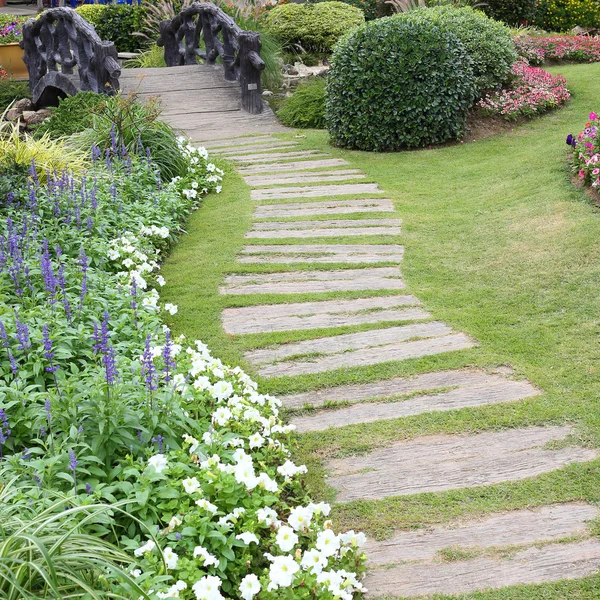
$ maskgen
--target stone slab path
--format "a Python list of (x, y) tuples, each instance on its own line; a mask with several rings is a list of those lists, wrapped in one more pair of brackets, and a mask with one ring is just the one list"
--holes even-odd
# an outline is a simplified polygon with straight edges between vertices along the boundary
[[(327, 388), (316, 382), (312, 389), (280, 398), (300, 436), (334, 432), (346, 427), (362, 426), (366, 437), (369, 425), (411, 416), (526, 402), (544, 392), (527, 381), (514, 378), (509, 368), (489, 372), (464, 364), (464, 368), (418, 373), (413, 376), (361, 382), (356, 368), (475, 349), (478, 341), (436, 319), (407, 288), (399, 267), (404, 257), (401, 222), (390, 199), (345, 160), (269, 135), (212, 140), (211, 150), (233, 161), (249, 186), (254, 204), (253, 224), (237, 259), (246, 272), (228, 274), (219, 290), (226, 297), (244, 296), (244, 307), (223, 309), (223, 329), (232, 336), (278, 333), (277, 343), (255, 347), (245, 353), (246, 362), (263, 378), (281, 378), (330, 373), (341, 368), (348, 371), (350, 384)], [(365, 583), (368, 600), (383, 596), (409, 598), (438, 593), (449, 594), (588, 576), (600, 570), (600, 542), (590, 534), (589, 522), (600, 517), (599, 508), (581, 503), (566, 503), (470, 518), (417, 531), (394, 532), (384, 541), (369, 540), (366, 549), (369, 569)], [(384, 444), (363, 455), (326, 459), (327, 483), (335, 490), (337, 503), (378, 502), (386, 498), (447, 491), (521, 481), (599, 457), (599, 451), (577, 445), (574, 427), (553, 425), (464, 434), (422, 436)], [(289, 295), (270, 304), (263, 294)], [(331, 292), (352, 293), (353, 297), (321, 297)], [(307, 301), (293, 300), (297, 294), (311, 294)], [(300, 342), (285, 337), (303, 331)], [(248, 272), (259, 265), (263, 272)], [(347, 330), (359, 326), (369, 330)]]

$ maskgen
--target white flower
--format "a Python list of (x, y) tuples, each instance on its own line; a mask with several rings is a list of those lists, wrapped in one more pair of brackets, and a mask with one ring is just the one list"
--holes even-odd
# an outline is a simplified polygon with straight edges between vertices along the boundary
[(278, 485), (267, 473), (261, 472), (256, 480), (256, 484), (267, 491), (274, 492), (278, 492)]
[(190, 454), (194, 454), (195, 452), (198, 448), (200, 444), (200, 442), (195, 438), (194, 437), (184, 433), (183, 438), (185, 442), (190, 444), (190, 446), (189, 450)]
[(207, 575), (203, 577), (192, 586), (192, 589), (196, 596), (196, 600), (224, 600), (224, 598), (220, 592), (221, 581), (219, 577)]
[(218, 185), (215, 190), (217, 194), (221, 192), (222, 188), (222, 186)]
[(251, 545), (249, 544), (255, 542), (253, 543), (259, 544), (259, 541), (257, 537), (254, 533), (248, 532), (244, 532), (238, 535), (237, 534), (236, 539), (243, 541), (246, 545)]
[(170, 303), (166, 303), (164, 307), (167, 312), (168, 312), (172, 315), (176, 314), (178, 310), (178, 307), (175, 305)]
[(139, 569), (134, 569), (130, 571), (130, 574), (135, 578), (139, 577), (142, 573), (143, 572)]
[(148, 459), (148, 465), (153, 467), (156, 472), (160, 473), (167, 468), (168, 464), (166, 457), (162, 454), (156, 454)]
[(300, 568), (298, 564), (292, 556), (287, 555), (285, 556), (280, 556), (272, 557), (272, 563), (270, 567), (269, 574), (270, 581), (269, 590), (277, 589), (279, 587), (289, 587), (292, 583), (294, 574), (298, 572)]
[(158, 275), (156, 278), (157, 283), (161, 286), (161, 287), (165, 285), (166, 282), (163, 276), (162, 275)]
[(287, 526), (282, 526), (278, 531), (276, 538), (276, 542), (280, 548), (283, 552), (287, 552), (291, 551), (298, 542), (298, 536), (294, 532), (292, 528)]
[(256, 448), (260, 448), (264, 443), (264, 438), (258, 433), (254, 433), (256, 434), (252, 434), (249, 438), (249, 448), (251, 449)]
[(157, 592), (157, 596), (162, 599), (165, 598), (180, 598), (179, 592), (187, 588), (187, 583), (182, 580), (178, 580), (175, 584), (168, 588), (166, 592)]
[(146, 544), (143, 545), (138, 548), (134, 551), (134, 555), (137, 557), (143, 556), (146, 552), (152, 552), (153, 550), (156, 546), (155, 542), (152, 540), (147, 540)]
[(176, 515), (174, 515), (169, 522), (168, 526), (169, 527), (167, 528), (172, 530), (182, 524), (182, 520)]
[(299, 473), (306, 473), (307, 469), (305, 465), (297, 466), (291, 461), (288, 459), (285, 463), (277, 468), (278, 473), (285, 477), (292, 477)]
[(318, 534), (316, 544), (316, 548), (321, 551), (324, 556), (328, 557), (334, 555), (340, 547), (340, 540), (336, 534), (330, 529), (326, 529)]
[(201, 376), (194, 380), (193, 384), (192, 384), (195, 389), (199, 391), (202, 391), (209, 388), (211, 384), (209, 378), (204, 376)]
[(261, 586), (259, 582), (258, 577), (254, 574), (249, 574), (244, 577), (241, 582), (239, 588), (241, 597), (245, 600), (251, 600), (261, 590)]
[(312, 573), (319, 574), (327, 564), (327, 558), (316, 549), (312, 549), (304, 552), (301, 562), (302, 569), (310, 569)]
[(216, 568), (219, 564), (219, 560), (213, 555), (209, 553), (207, 549), (201, 546), (196, 546), (194, 549), (193, 556), (197, 559), (199, 557), (203, 559), (203, 566), (208, 567), (206, 566), (214, 565)]
[(218, 400), (224, 400), (230, 397), (233, 393), (233, 388), (231, 384), (227, 381), (221, 380), (214, 385), (210, 388), (210, 392), (213, 397)]
[(256, 513), (256, 516), (259, 522), (268, 526), (274, 525), (279, 526), (280, 522), (277, 517), (277, 513), (273, 509), (269, 507), (259, 509)]
[(175, 569), (177, 565), (178, 560), (178, 556), (170, 547), (166, 547), (163, 552), (163, 557), (165, 562), (168, 569)]
[(200, 484), (196, 478), (192, 477), (193, 478), (187, 478), (182, 480), (182, 484), (185, 490), (188, 494), (192, 494), (196, 492), (200, 489)]
[(339, 536), (342, 543), (347, 546), (359, 547), (363, 546), (366, 542), (366, 535), (362, 532), (355, 533), (353, 530), (347, 531), (349, 532), (344, 533)]
[(254, 489), (257, 484), (257, 479), (255, 475), (254, 469), (251, 462), (244, 461), (239, 463), (235, 467), (234, 472), (234, 476), (237, 482), (245, 485), (247, 489)]
[(288, 520), (289, 525), (296, 531), (305, 531), (309, 528), (311, 520), (313, 515), (311, 510), (307, 507), (298, 506), (291, 510)]
[(222, 406), (213, 413), (212, 417), (212, 421), (223, 427), (232, 417), (232, 412), (226, 407)]
[(315, 514), (322, 514), (325, 516), (329, 515), (331, 510), (331, 506), (324, 502), (319, 503), (309, 503), (308, 508)]
[(213, 514), (215, 514), (218, 510), (217, 506), (216, 506), (205, 499), (200, 499), (195, 501), (195, 504), (199, 507)]

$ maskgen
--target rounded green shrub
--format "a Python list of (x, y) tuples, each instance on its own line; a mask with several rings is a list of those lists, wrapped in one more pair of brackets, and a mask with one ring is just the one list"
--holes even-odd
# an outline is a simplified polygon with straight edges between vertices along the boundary
[(277, 115), (284, 125), (295, 128), (306, 128), (323, 129), (325, 126), (325, 99), (326, 81), (322, 78), (315, 78), (309, 82), (299, 85), (297, 89), (278, 112)]
[(413, 10), (396, 17), (414, 22), (425, 20), (439, 27), (443, 31), (451, 32), (457, 36), (464, 45), (472, 60), (475, 82), (479, 92), (499, 86), (505, 81), (510, 72), (512, 64), (517, 60), (517, 54), (508, 27), (503, 24), (488, 17), (484, 13), (469, 7), (459, 8), (451, 6), (440, 6), (436, 7)]
[(388, 151), (440, 143), (459, 138), (464, 132), (467, 111), (473, 104), (476, 94), (471, 58), (458, 37), (428, 22), (414, 22), (395, 17), (388, 17), (365, 24), (341, 40), (335, 49), (328, 78), (326, 105), (326, 121), (333, 142), (338, 145), (365, 150)]
[(511, 26), (518, 26), (530, 23), (534, 17), (539, 0), (487, 0), (481, 3), (482, 10), (491, 17), (497, 20), (502, 21)]
[(293, 49), (300, 48), (305, 51), (330, 52), (334, 45), (342, 36), (363, 23), (365, 19), (361, 10), (342, 2), (334, 1), (314, 4), (298, 4), (292, 3), (277, 6), (269, 11), (265, 19), (265, 26), (271, 33), (281, 40), (284, 47)]

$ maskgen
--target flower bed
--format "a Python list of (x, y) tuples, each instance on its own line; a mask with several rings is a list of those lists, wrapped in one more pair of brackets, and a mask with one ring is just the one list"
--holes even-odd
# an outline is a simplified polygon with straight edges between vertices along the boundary
[(81, 523), (85, 533), (119, 545), (130, 552), (129, 579), (110, 569), (93, 580), (96, 588), (129, 597), (203, 599), (238, 598), (350, 599), (360, 588), (363, 534), (335, 534), (328, 519), (329, 505), (310, 503), (301, 478), (306, 469), (291, 462), (287, 446), (291, 428), (280, 421), (278, 399), (258, 393), (257, 386), (240, 368), (230, 368), (211, 356), (205, 344), (173, 338), (166, 322), (178, 307), (160, 302), (160, 259), (182, 231), (182, 223), (204, 192), (218, 191), (223, 174), (204, 151), (178, 139), (179, 151), (187, 163), (187, 173), (166, 184), (145, 148), (128, 153), (113, 129), (108, 147), (92, 146), (89, 171), (77, 178), (67, 173), (38, 174), (33, 164), (27, 174), (14, 167), (0, 188), (0, 462), (3, 480), (12, 480), (18, 496), (42, 512), (62, 496), (71, 507), (107, 503), (127, 510), (88, 516)]
[(555, 76), (538, 67), (531, 67), (526, 62), (520, 61), (513, 65), (512, 72), (514, 79), (509, 88), (495, 94), (489, 95), (479, 101), (478, 106), (483, 109), (485, 114), (494, 115), (499, 115), (508, 120), (515, 120), (521, 117), (530, 117), (563, 105), (571, 96), (566, 86), (566, 80), (560, 75)]
[(541, 65), (548, 62), (564, 61), (585, 62), (595, 62), (600, 61), (600, 38), (584, 36), (567, 36), (533, 37), (518, 36), (513, 39), (519, 56), (526, 60), (532, 65)]
[(21, 42), (22, 34), (22, 25), (27, 19), (23, 17), (18, 17), (11, 15), (0, 15), (0, 45), (15, 43)]
[(591, 112), (589, 115), (589, 120), (585, 125), (584, 129), (576, 136), (569, 134), (566, 141), (568, 145), (572, 148), (572, 163), (574, 172), (582, 183), (586, 186), (590, 186), (597, 190), (600, 185), (600, 144), (597, 136), (600, 123), (597, 113)]

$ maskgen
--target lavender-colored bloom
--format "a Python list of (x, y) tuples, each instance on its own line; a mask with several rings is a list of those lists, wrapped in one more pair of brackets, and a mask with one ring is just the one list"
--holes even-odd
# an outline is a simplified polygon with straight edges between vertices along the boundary
[(39, 180), (35, 163), (35, 159), (32, 159), (31, 164), (29, 169), (29, 173), (34, 183), (39, 186)]
[(42, 275), (44, 282), (44, 289), (51, 295), (51, 303), (54, 305), (57, 282), (53, 270), (48, 248), (48, 241), (44, 240), (42, 244), (43, 250), (40, 262)]
[(143, 443), (142, 435), (142, 431), (138, 429), (136, 432), (136, 435), (140, 443)]
[(118, 372), (116, 367), (115, 356), (115, 351), (113, 346), (109, 345), (106, 350), (103, 356), (103, 361), (105, 368), (105, 378), (108, 384), (111, 385), (117, 381), (118, 377)]
[(91, 485), (88, 481), (85, 486), (85, 490), (86, 494), (91, 495), (93, 490)]
[(76, 469), (78, 465), (78, 461), (75, 454), (74, 450), (71, 449), (69, 452), (69, 468), (74, 474), (76, 470)]
[(163, 361), (164, 365), (163, 367), (163, 371), (165, 375), (165, 380), (168, 384), (171, 380), (171, 374), (176, 367), (176, 364), (172, 355), (172, 344), (170, 332), (171, 331), (167, 330), (165, 336), (166, 339), (162, 354)]
[(79, 256), (79, 264), (82, 270), (83, 277), (82, 280), (82, 286), (80, 296), (80, 307), (83, 303), (88, 290), (87, 283), (87, 273), (89, 265), (89, 261), (87, 256), (86, 256), (84, 248), (82, 246)]
[(30, 450), (28, 448), (24, 448), (22, 452), (22, 459), (25, 460), (30, 460), (32, 455), (31, 454)]
[(27, 325), (19, 320), (18, 314), (15, 309), (15, 320), (17, 332), (16, 333), (19, 346), (20, 350), (27, 351), (31, 347), (31, 343), (29, 335), (29, 330)]
[(42, 486), (42, 482), (41, 479), (37, 473), (33, 473), (33, 478), (37, 485), (40, 487)]
[(3, 455), (3, 447), (10, 435), (11, 431), (9, 427), (8, 418), (4, 410), (5, 409), (0, 409), (0, 459)]
[(10, 349), (7, 349), (7, 350), (9, 361), (13, 375), (16, 376), (18, 372), (18, 364), (12, 353)]
[(91, 153), (92, 151), (92, 159), (95, 163), (102, 156), (102, 152), (100, 148), (95, 144), (92, 144)]
[(0, 320), (0, 339), (2, 343), (3, 346), (8, 347), (9, 345), (8, 338), (5, 327), (4, 323)]
[(178, 540), (181, 540), (182, 538), (182, 534), (180, 532), (176, 532), (175, 534), (175, 538)]
[(42, 334), (44, 351), (43, 355), (48, 361), (50, 365), (46, 367), (46, 371), (50, 373), (54, 373), (58, 370), (58, 366), (54, 365), (53, 360), (55, 353), (52, 349), (53, 344), (53, 340), (50, 339), (49, 334), (48, 326), (45, 324), (42, 328)]
[(47, 431), (45, 427), (43, 426), (41, 426), (40, 429), (40, 436), (41, 438), (45, 438), (47, 435)]
[(62, 302), (68, 322), (72, 325), (72, 314), (69, 302), (67, 297), (66, 284), (64, 274), (64, 269), (62, 264), (60, 264), (58, 270), (58, 275), (57, 280), (62, 293)]
[(162, 454), (163, 452), (164, 438), (165, 437), (159, 434), (155, 437), (151, 439), (152, 442), (157, 444), (158, 452), (158, 453)]
[(50, 423), (52, 419), (51, 407), (51, 403), (50, 398), (47, 398), (45, 402), (45, 406), (46, 418), (47, 422)]
[(156, 373), (156, 369), (153, 361), (153, 357), (151, 349), (151, 335), (147, 333), (144, 352), (142, 358), (142, 373), (145, 378), (146, 389), (151, 392), (157, 390)]
[(83, 426), (81, 425), (79, 426), (77, 431), (78, 435), (82, 435), (82, 434), (84, 430)]

